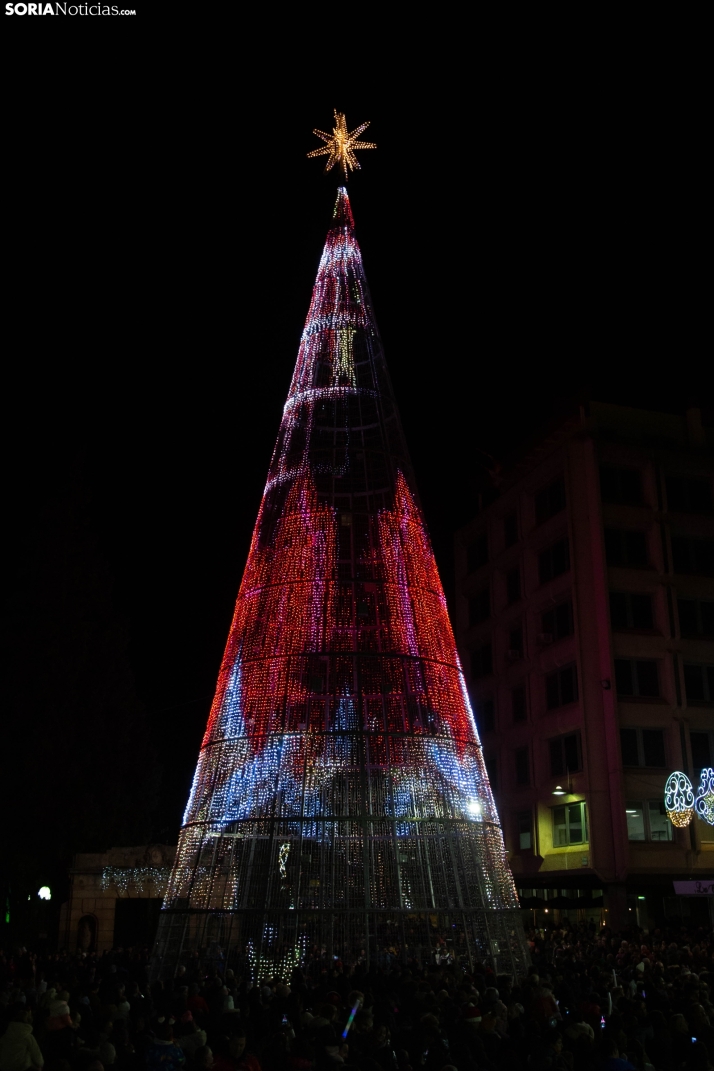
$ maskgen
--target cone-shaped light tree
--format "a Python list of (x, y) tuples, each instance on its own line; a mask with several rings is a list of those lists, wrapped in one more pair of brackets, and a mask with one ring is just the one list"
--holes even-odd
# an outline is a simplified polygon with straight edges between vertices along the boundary
[(433, 552), (423, 519), (379, 338), (346, 189), (339, 189), (232, 623), (160, 921), (154, 960), (154, 976), (171, 975), (179, 963), (200, 960), (239, 966), (255, 978), (336, 957), (345, 962), (381, 962), (396, 957), (424, 963), (448, 954), (464, 962), (497, 957), (499, 968), (520, 973), (528, 961), (519, 908)]

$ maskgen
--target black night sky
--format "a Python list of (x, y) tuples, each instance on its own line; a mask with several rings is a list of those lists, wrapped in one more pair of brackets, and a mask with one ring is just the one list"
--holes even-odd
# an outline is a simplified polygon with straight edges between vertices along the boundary
[(694, 399), (712, 420), (699, 320), (704, 293), (697, 257), (701, 160), (665, 92), (566, 85), (551, 73), (518, 76), (507, 68), (460, 83), (408, 69), (385, 90), (344, 75), (303, 83), (294, 71), (257, 79), (226, 66), (227, 48), (219, 44), (216, 64), (204, 55), (198, 71), (167, 59), (159, 77), (133, 80), (100, 50), (64, 78), (17, 124), (10, 205), (12, 287), (6, 292), (5, 489), (8, 522), (3, 627), (9, 668), (3, 683), (11, 882), (60, 881), (73, 853), (153, 840), (175, 843), (334, 197), (335, 180), (305, 154), (319, 144), (311, 128), (331, 129), (333, 106), (346, 112), (349, 127), (371, 119), (366, 135), (378, 143), (349, 184), (357, 231), (401, 414), (445, 587), (451, 595), (453, 531), (474, 514), (490, 456), (503, 459), (570, 402), (588, 398), (678, 412)]

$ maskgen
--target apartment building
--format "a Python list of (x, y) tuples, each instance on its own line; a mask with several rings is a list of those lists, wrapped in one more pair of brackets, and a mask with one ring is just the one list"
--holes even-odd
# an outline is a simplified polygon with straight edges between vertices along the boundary
[(456, 535), (457, 637), (514, 876), (523, 902), (537, 921), (556, 911), (621, 926), (634, 919), (648, 928), (671, 916), (707, 920), (713, 899), (675, 895), (674, 882), (714, 879), (714, 828), (696, 817), (687, 828), (674, 828), (664, 810), (664, 786), (670, 771), (683, 770), (697, 789), (701, 769), (714, 765), (714, 429), (703, 429), (698, 408), (677, 416), (591, 402), (522, 454), (504, 475), (497, 498)]

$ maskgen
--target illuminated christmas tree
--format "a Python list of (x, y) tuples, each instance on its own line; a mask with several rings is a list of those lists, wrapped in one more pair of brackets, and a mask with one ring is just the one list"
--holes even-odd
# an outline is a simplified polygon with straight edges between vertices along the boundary
[(325, 245), (192, 787), (159, 928), (154, 963), (156, 977), (193, 958), (239, 966), (256, 978), (325, 960), (380, 962), (409, 959), (424, 963), (448, 954), (466, 963), (498, 957), (498, 968), (520, 973), (528, 961), (519, 908), (434, 556), (423, 519), (379, 338), (346, 189), (341, 186)]

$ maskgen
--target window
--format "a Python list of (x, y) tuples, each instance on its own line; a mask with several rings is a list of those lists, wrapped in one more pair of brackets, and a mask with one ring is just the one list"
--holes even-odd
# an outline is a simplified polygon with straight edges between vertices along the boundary
[(518, 848), (519, 851), (527, 851), (532, 849), (532, 815), (531, 811), (524, 811), (516, 814), (516, 828)]
[(506, 549), (516, 543), (518, 539), (517, 522), (517, 514), (514, 512), (504, 518), (504, 542)]
[(695, 779), (698, 779), (702, 769), (714, 766), (714, 731), (690, 731), (690, 740), (692, 759), (692, 763)]
[(642, 500), (642, 492), (641, 475), (638, 470), (626, 468), (619, 468), (603, 465), (600, 469), (601, 498), (605, 502), (628, 504), (640, 504)]
[(688, 636), (701, 635), (714, 636), (714, 602), (689, 599), (677, 599), (680, 629), (681, 636)]
[(659, 729), (621, 728), (620, 733), (623, 765), (645, 767), (662, 768), (666, 766), (664, 739), (664, 731)]
[(553, 822), (553, 846), (558, 847), (587, 842), (588, 838), (586, 803), (582, 802), (552, 808)]
[(618, 696), (658, 697), (660, 693), (659, 689), (658, 668), (656, 660), (637, 660), (615, 659), (615, 677)]
[(520, 600), (521, 594), (520, 569), (516, 567), (507, 572), (506, 577), (507, 599), (509, 605)]
[(576, 666), (574, 664), (552, 672), (546, 676), (546, 701), (547, 709), (552, 709), (576, 701), (578, 696)]
[(641, 801), (631, 801), (626, 803), (626, 813), (629, 841), (660, 841), (664, 842), (672, 840), (672, 825), (667, 817), (664, 802), (660, 800)]
[(714, 665), (702, 665), (685, 663), (683, 668), (687, 700), (689, 704), (700, 702), (714, 702)]
[(566, 504), (565, 497), (565, 486), (563, 477), (560, 477), (535, 495), (536, 524), (539, 524), (563, 510)]
[(494, 731), (495, 725), (495, 707), (493, 697), (484, 697), (477, 702), (476, 707), (476, 712), (477, 726), (481, 733)]
[(521, 626), (513, 629), (509, 630), (509, 638), (508, 657), (512, 660), (523, 658), (523, 631)]
[(474, 680), (492, 673), (492, 649), (490, 643), (487, 643), (472, 651), (471, 656), (471, 675)]
[(607, 528), (604, 533), (605, 537), (605, 547), (607, 564), (613, 566), (629, 566), (640, 567), (648, 565), (648, 559), (645, 533), (641, 531), (635, 531)]
[(580, 734), (575, 732), (549, 740), (550, 770), (552, 776), (557, 777), (580, 771), (582, 767), (582, 760), (580, 742)]
[(651, 595), (619, 592), (610, 592), (610, 612), (612, 628), (616, 630), (633, 629), (651, 630), (654, 626)]
[(474, 625), (486, 620), (490, 617), (490, 593), (488, 587), (479, 592), (474, 596), (469, 599), (469, 625)]
[(573, 633), (573, 619), (572, 604), (569, 600), (543, 613), (541, 617), (541, 623), (542, 633), (553, 640), (557, 640)]
[(570, 568), (569, 547), (568, 540), (564, 539), (557, 542), (539, 554), (539, 580), (541, 584), (546, 582), (566, 572)]
[(525, 721), (527, 716), (526, 699), (526, 691), (524, 686), (519, 686), (512, 689), (511, 694), (512, 716), (514, 722), (518, 722)]
[(485, 756), (484, 761), (488, 778), (492, 791), (497, 792), (499, 787), (497, 756)]
[(702, 513), (712, 512), (712, 501), (711, 482), (705, 478), (697, 478), (667, 475), (666, 479), (667, 497), (668, 509), (674, 511)]
[(530, 772), (529, 751), (528, 747), (516, 748), (514, 753), (515, 765), (516, 784), (520, 786), (525, 786), (530, 784)]
[(488, 562), (488, 546), (486, 533), (482, 533), (467, 547), (467, 569), (469, 574)]
[(692, 539), (680, 536), (672, 536), (672, 553), (675, 572), (705, 575), (709, 576), (714, 575), (714, 539)]

